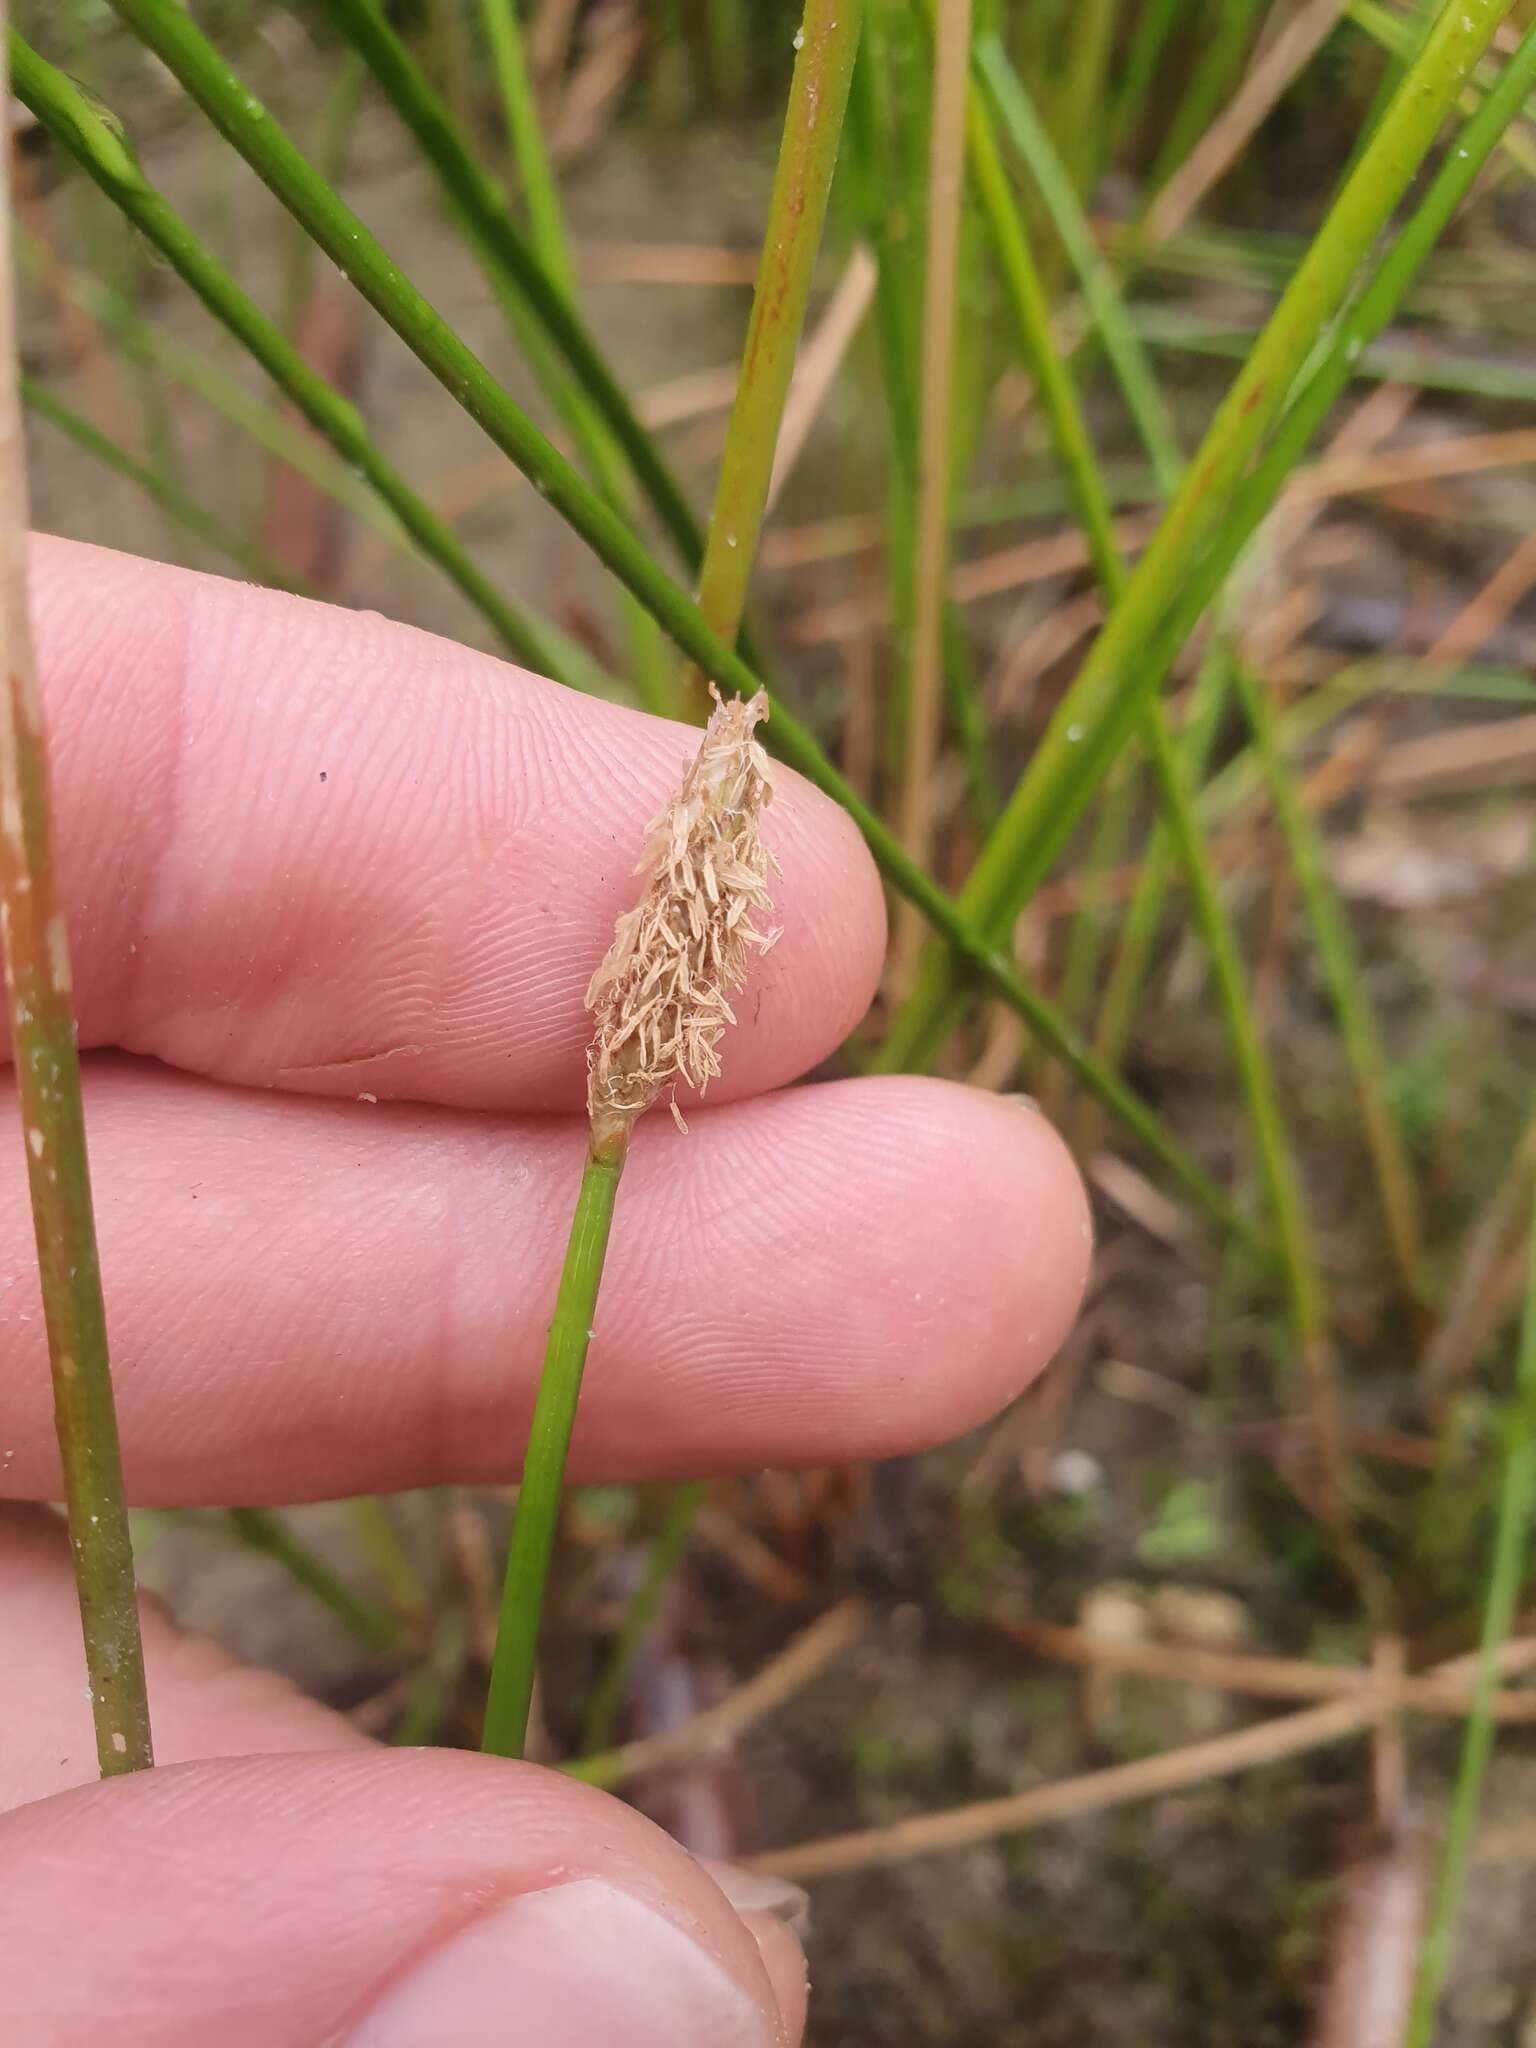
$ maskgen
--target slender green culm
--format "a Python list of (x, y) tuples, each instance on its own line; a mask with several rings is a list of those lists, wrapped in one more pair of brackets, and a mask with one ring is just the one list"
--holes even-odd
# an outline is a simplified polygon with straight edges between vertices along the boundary
[[(47, 749), (31, 641), (26, 574), (28, 519), (10, 236), (11, 120), (3, 118), (4, 185), (0, 190), (0, 579), (0, 909), (14, 1072), (33, 1218), (65, 1499), (99, 1768), (104, 1777), (149, 1767), (153, 1758), (131, 1546), (89, 1177), (67, 931), (55, 864)], [(0, 57), (0, 109), (12, 105)]]
[(513, 1756), (522, 1754), (533, 1685), (544, 1591), (556, 1532), (568, 1451), (595, 1314), (615, 1198), (635, 1123), (661, 1098), (685, 1084), (700, 1092), (720, 1069), (717, 1048), (732, 1015), (729, 998), (746, 984), (753, 954), (771, 943), (772, 935), (759, 920), (771, 912), (769, 857), (760, 836), (760, 817), (771, 791), (765, 756), (753, 735), (768, 706), (762, 697), (717, 704), (683, 783), (654, 829), (644, 863), (646, 879), (639, 903), (617, 921), (613, 943), (595, 972), (586, 997), (596, 1027), (588, 1057), (588, 1150), (535, 1406), (512, 1536), (483, 1740), (485, 1749)]
[(1139, 335), (1123, 303), (1109, 265), (1098, 246), (1077, 191), (1001, 42), (996, 37), (980, 38), (974, 50), (974, 67), (993, 117), (1026, 164), (1069, 261), (1095, 325), (1104, 354), (1119, 383), (1127, 409), (1151, 461), (1161, 495), (1172, 495), (1183, 471), (1183, 458), (1168, 411)]
[(1536, 1222), (1533, 1218), (1515, 1391), (1498, 1500), (1492, 1561), (1485, 1604), (1473, 1707), (1467, 1721), (1428, 1930), (1422, 1946), (1405, 2048), (1431, 2048), (1440, 1994), (1450, 1959), (1463, 1886), (1496, 1730), (1491, 1706), (1498, 1682), (1498, 1657), (1513, 1628), (1528, 1567), (1536, 1493)]
[(589, 1345), (624, 1156), (622, 1143), (586, 1160), (526, 1448), (485, 1715), (481, 1747), (487, 1752), (515, 1758), (523, 1756), (533, 1692), (544, 1595), (563, 1495), (567, 1456)]
[(619, 1715), (624, 1705), (638, 1654), (659, 1610), (662, 1598), (681, 1560), (699, 1510), (708, 1494), (707, 1481), (690, 1481), (670, 1489), (663, 1520), (647, 1556), (644, 1573), (625, 1610), (609, 1656), (587, 1702), (582, 1729), (582, 1750), (589, 1753), (605, 1749), (611, 1743)]
[(153, 320), (146, 318), (117, 288), (81, 270), (53, 264), (42, 243), (18, 224), (16, 250), (22, 276), (40, 280), (46, 267), (54, 268), (53, 286), (102, 328), (122, 354), (197, 396), (258, 447), (288, 465), (384, 538), (404, 545), (401, 527), (349, 466), (280, 407), (249, 392), (239, 378)]
[(334, 1614), (360, 1641), (373, 1651), (385, 1651), (398, 1644), (400, 1627), (392, 1614), (359, 1597), (337, 1575), (325, 1561), (295, 1535), (281, 1517), (265, 1509), (235, 1508), (221, 1518), (236, 1541), (270, 1558), (300, 1587)]
[(1298, 790), (1290, 766), (1276, 739), (1273, 715), (1263, 683), (1239, 657), (1234, 666), (1237, 693), (1252, 731), (1274, 811), (1281, 825), (1358, 1096), (1362, 1126), (1373, 1165), (1389, 1240), (1406, 1299), (1421, 1306), (1427, 1301), (1422, 1225), (1417, 1185), (1406, 1142), (1391, 1099), (1388, 1063), (1359, 965), (1349, 922), (1330, 876), (1322, 838)]
[[(859, 46), (862, 0), (809, 0), (796, 41), (796, 56), (750, 316), (698, 585), (698, 607), (713, 633), (728, 645), (737, 638), (760, 537), (782, 418), (803, 325), (837, 159), (854, 60)], [(702, 699), (701, 676), (691, 668), (685, 687), (688, 695)]]
[(283, 392), (344, 459), (354, 464), (423, 552), (445, 572), (491, 624), (512, 653), (548, 675), (562, 676), (560, 653), (535, 622), (512, 605), (478, 569), (448, 525), (414, 493), (374, 445), (355, 406), (309, 366), (276, 324), (264, 315), (149, 182), (115, 128), (75, 86), (12, 31), (10, 47), (14, 86), (18, 96), (182, 277), (219, 322), (237, 338)]
[[(1151, 692), (1166, 673), (1182, 637), (1160, 666), (1148, 659), (1149, 644), (1171, 618), (1188, 616), (1190, 572), (1230, 510), (1235, 487), (1313, 352), (1355, 284), (1360, 268), (1429, 149), (1468, 72), (1487, 46), (1513, 0), (1450, 0), (1219, 409), (1160, 526), (1025, 769), (958, 899), (965, 913), (990, 935), (1001, 932), (1048, 872)], [(893, 1024), (886, 1058), (894, 1065), (922, 1064), (931, 1058), (951, 1008), (952, 968), (940, 952), (931, 952), (916, 990)]]
[(141, 462), (37, 380), (23, 373), (18, 381), (22, 400), (28, 411), (57, 429), (97, 462), (130, 483), (186, 533), (199, 540), (256, 581), (313, 596), (309, 585), (262, 547), (230, 529), (161, 472)]

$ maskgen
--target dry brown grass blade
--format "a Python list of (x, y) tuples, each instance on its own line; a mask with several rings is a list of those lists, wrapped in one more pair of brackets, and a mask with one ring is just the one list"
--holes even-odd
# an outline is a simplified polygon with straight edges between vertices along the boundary
[(1260, 50), (1241, 84), (1147, 211), (1138, 241), (1153, 249), (1179, 231), (1209, 191), (1232, 166), (1252, 136), (1346, 13), (1350, 0), (1307, 0)]
[[(897, 1864), (928, 1855), (964, 1849), (985, 1841), (1181, 1790), (1303, 1754), (1368, 1732), (1382, 1716), (1403, 1705), (1395, 1690), (1374, 1687), (1355, 1696), (1260, 1723), (1237, 1732), (1030, 1790), (884, 1826), (775, 1850), (746, 1859), (747, 1866), (800, 1881)], [(1500, 1671), (1536, 1665), (1536, 1642), (1526, 1639), (1507, 1645)], [(1436, 1667), (1432, 1677), (1465, 1681), (1475, 1673), (1477, 1657), (1465, 1656)]]
[(861, 245), (853, 251), (818, 323), (800, 349), (782, 418), (765, 511), (771, 511), (790, 477), (872, 303), (879, 270), (871, 251)]
[(726, 1750), (744, 1731), (795, 1695), (866, 1631), (870, 1612), (863, 1601), (851, 1597), (818, 1618), (780, 1653), (737, 1690), (677, 1728), (647, 1737), (569, 1767), (581, 1779), (609, 1789), (648, 1773), (674, 1767)]
[(1456, 665), (1469, 661), (1502, 626), (1536, 583), (1536, 535), (1529, 535), (1519, 541), (1506, 560), (1430, 647), (1423, 658), (1426, 665)]
[[(1296, 473), (1280, 500), (1280, 507), (1389, 492), (1407, 484), (1536, 462), (1536, 429), (1517, 429), (1483, 435), (1454, 437), (1383, 452), (1331, 455)], [(973, 602), (1087, 567), (1089, 551), (1078, 532), (1066, 532), (984, 554), (955, 568), (950, 591), (959, 603)], [(796, 644), (813, 645), (878, 628), (884, 621), (884, 610), (857, 599), (808, 609), (789, 628)], [(1117, 547), (1125, 554), (1136, 553), (1151, 537), (1160, 522), (1157, 512), (1138, 511), (1117, 518), (1113, 530)], [(865, 543), (863, 532), (846, 521), (836, 553)], [(765, 553), (765, 565), (787, 566), (785, 551)], [(807, 540), (802, 533), (798, 544), (803, 554)]]

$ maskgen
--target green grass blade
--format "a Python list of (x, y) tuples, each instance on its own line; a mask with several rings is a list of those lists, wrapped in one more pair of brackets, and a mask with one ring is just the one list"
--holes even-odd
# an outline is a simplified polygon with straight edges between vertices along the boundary
[[(935, 839), (934, 787), (943, 729), (943, 613), (949, 578), (955, 424), (956, 329), (965, 158), (971, 0), (950, 0), (935, 21), (927, 162), (920, 211), (925, 224), (916, 425), (916, 476), (910, 561), (912, 615), (906, 640), (908, 673), (905, 727), (896, 800), (897, 827), (903, 843), (921, 863), (931, 859)], [(922, 926), (912, 906), (902, 904), (893, 923), (891, 972), (896, 988), (908, 987), (923, 945)]]
[(177, 526), (221, 555), (254, 580), (302, 594), (315, 594), (309, 585), (261, 547), (226, 526), (161, 473), (137, 459), (35, 379), (23, 374), (20, 379), (21, 398), (28, 410), (57, 429), (100, 464), (131, 483)]
[(1115, 96), (1107, 131), (1106, 156), (1110, 161), (1140, 116), (1150, 96), (1161, 59), (1181, 8), (1187, 5), (1187, 0), (1143, 0)]
[(241, 1544), (271, 1558), (292, 1580), (323, 1605), (369, 1648), (380, 1652), (396, 1645), (400, 1627), (388, 1612), (363, 1600), (335, 1574), (328, 1564), (298, 1538), (278, 1516), (264, 1509), (236, 1508), (215, 1519), (214, 1526), (222, 1526)]
[[(1162, 921), (1173, 865), (1173, 848), (1165, 817), (1158, 818), (1143, 854), (1099, 1010), (1094, 1037), (1095, 1053), (1111, 1072), (1120, 1068)], [(1225, 636), (1214, 635), (1196, 676), (1178, 743), (1187, 788), (1200, 789), (1230, 686), (1231, 653)], [(1079, 1150), (1091, 1150), (1097, 1144), (1100, 1119), (1084, 1109), (1074, 1134)]]
[(650, 1548), (643, 1576), (626, 1608), (608, 1659), (587, 1701), (583, 1719), (581, 1747), (587, 1753), (603, 1750), (611, 1743), (618, 1717), (627, 1699), (635, 1661), (660, 1608), (662, 1597), (680, 1562), (698, 1512), (708, 1494), (707, 1481), (692, 1481), (671, 1488), (664, 1520)]
[[(404, 544), (399, 524), (349, 466), (281, 409), (251, 394), (239, 379), (157, 323), (143, 316), (128, 298), (112, 286), (79, 270), (62, 267), (56, 274), (59, 287), (107, 333), (122, 353), (193, 393), (267, 453), (279, 459), (386, 538)], [(23, 229), (18, 231), (17, 250), (23, 274), (41, 276), (42, 246)]]
[(1366, 1144), (1373, 1164), (1389, 1238), (1407, 1299), (1423, 1304), (1426, 1299), (1422, 1223), (1417, 1186), (1404, 1135), (1391, 1101), (1389, 1067), (1358, 962), (1348, 920), (1330, 877), (1321, 836), (1301, 799), (1288, 762), (1276, 740), (1273, 717), (1262, 681), (1239, 658), (1234, 666), (1235, 685), (1256, 743), (1271, 802), (1282, 829), (1357, 1092)]
[(1208, 0), (1207, 18), (1212, 24), (1198, 45), (1195, 59), (1184, 82), (1184, 91), (1166, 119), (1163, 142), (1146, 182), (1146, 197), (1150, 199), (1177, 170), (1217, 113), (1236, 83), (1254, 32), (1255, 18), (1261, 10), (1262, 0)]
[[(1190, 593), (1192, 568), (1222, 519), (1230, 537), (1232, 494), (1266, 431), (1282, 410), (1296, 378), (1355, 282), (1359, 269), (1430, 146), (1470, 67), (1486, 47), (1512, 0), (1455, 0), (1443, 13), (1220, 407), (1163, 522), (1057, 711), (971, 873), (960, 900), (967, 915), (988, 933), (1002, 930), (1047, 873), (1173, 656), (1156, 665), (1147, 652), (1155, 635), (1176, 651), (1200, 614)], [(949, 1006), (950, 970), (941, 956), (930, 956), (916, 992), (893, 1025), (888, 1056), (896, 1065), (918, 1064), (930, 1056)]]
[(1171, 496), (1183, 474), (1183, 458), (1162, 394), (1138, 333), (1122, 301), (1109, 265), (1100, 251), (1072, 181), (1003, 46), (996, 38), (984, 38), (975, 45), (974, 64), (993, 116), (1026, 165), (1073, 270), (1132, 419), (1153, 466), (1160, 493)]
[[(888, 500), (888, 559), (894, 609), (902, 620), (898, 643), (910, 634), (912, 586), (911, 568), (917, 471), (916, 332), (912, 287), (916, 270), (906, 238), (907, 207), (897, 186), (896, 151), (888, 131), (895, 119), (886, 69), (891, 61), (882, 5), (867, 7), (860, 53), (855, 65), (848, 110), (847, 174), (860, 231), (877, 259), (876, 325), (892, 462)], [(1000, 810), (991, 736), (961, 609), (946, 595), (942, 626), (947, 711), (965, 760), (972, 809), (985, 830)], [(905, 743), (908, 671), (901, 661), (885, 725), (890, 762), (899, 761)], [(909, 28), (905, 7), (895, 28)]]
[(1431, 2048), (1440, 1993), (1450, 1958), (1463, 1886), (1480, 1807), (1483, 1784), (1495, 1737), (1492, 1703), (1498, 1682), (1498, 1655), (1513, 1629), (1528, 1565), (1536, 1494), (1536, 1224), (1532, 1222), (1530, 1260), (1512, 1409), (1497, 1508), (1493, 1555), (1487, 1589), (1472, 1713), (1468, 1716), (1429, 1926), (1421, 1950), (1405, 2048)]

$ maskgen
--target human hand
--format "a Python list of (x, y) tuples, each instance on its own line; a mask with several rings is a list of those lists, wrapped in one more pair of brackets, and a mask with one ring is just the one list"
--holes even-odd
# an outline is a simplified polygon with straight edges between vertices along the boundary
[[(644, 830), (693, 746), (686, 731), (578, 696), (413, 630), (67, 543), (38, 541), (33, 578), (63, 884), (71, 922), (93, 1175), (128, 1488), (135, 1504), (273, 1503), (515, 1475), (584, 1142), (584, 986), (630, 896)], [(18, 1505), (0, 1518), (0, 2038), (19, 2047), (408, 2048), (408, 2044), (742, 2048), (801, 2039), (805, 1981), (794, 1940), (761, 1895), (739, 1914), (707, 1871), (629, 1808), (549, 1771), (456, 1753), (380, 1750), (327, 1710), (145, 1611), (156, 1771), (97, 1784), (68, 1558), (54, 1518)], [(954, 1435), (1006, 1403), (1046, 1360), (1075, 1313), (1089, 1253), (1085, 1200), (1064, 1149), (1034, 1113), (954, 1085), (900, 1077), (777, 1091), (835, 1049), (868, 1004), (885, 948), (881, 890), (857, 835), (838, 809), (784, 770), (764, 830), (783, 867), (773, 893), (782, 940), (754, 970), (716, 1087), (684, 1138), (658, 1117), (639, 1134), (625, 1178), (573, 1453), (573, 1478), (629, 1480), (889, 1456)], [(0, 1490), (16, 1503), (57, 1498), (58, 1476), (19, 1130), (0, 1188)]]

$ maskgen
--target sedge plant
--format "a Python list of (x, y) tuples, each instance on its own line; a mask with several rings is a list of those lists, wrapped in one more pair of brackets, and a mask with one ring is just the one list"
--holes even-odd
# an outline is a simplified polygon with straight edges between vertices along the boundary
[(640, 902), (618, 919), (613, 943), (586, 992), (595, 1027), (588, 1058), (588, 1147), (525, 1453), (486, 1709), (483, 1748), (515, 1758), (523, 1753), (534, 1681), (540, 1618), (558, 1518), (567, 1456), (593, 1327), (615, 1201), (635, 1125), (648, 1109), (681, 1083), (701, 1092), (719, 1070), (718, 1043), (733, 1019), (729, 998), (745, 985), (752, 956), (771, 944), (769, 878), (773, 865), (759, 827), (772, 790), (768, 759), (753, 733), (768, 708), (762, 696), (716, 703), (698, 752), (675, 796), (653, 823)]
[[(0, 643), (5, 663), (0, 695), (0, 908), (13, 1061), (31, 1204), (69, 1530), (99, 1767), (104, 1777), (147, 1767), (153, 1758), (129, 1527), (88, 1166), (68, 938), (55, 856), (47, 748), (31, 637), (26, 579), (28, 512), (18, 380), (8, 182), (0, 212)], [(4, 119), (5, 179), (10, 175), (10, 120)], [(0, 108), (12, 105), (0, 74)]]

